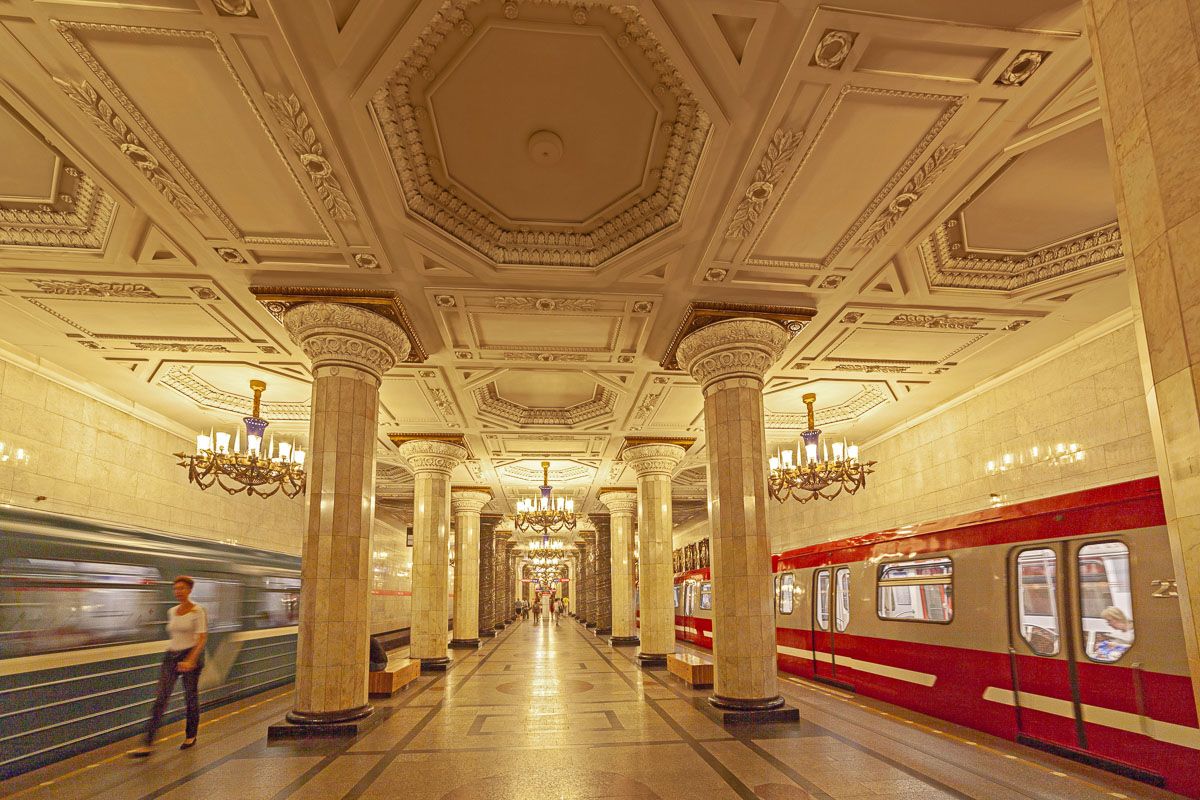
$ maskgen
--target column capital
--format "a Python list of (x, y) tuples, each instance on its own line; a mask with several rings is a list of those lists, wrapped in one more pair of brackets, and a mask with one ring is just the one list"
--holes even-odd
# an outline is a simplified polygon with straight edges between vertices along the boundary
[(685, 454), (685, 448), (677, 444), (664, 442), (660, 443), (644, 443), (625, 447), (620, 456), (635, 472), (639, 479), (645, 476), (659, 474), (670, 476)]
[(373, 375), (378, 380), (398, 362), (406, 360), (411, 350), (410, 340), (403, 330), (389, 319), (355, 306), (332, 302), (313, 302), (292, 307), (283, 314), (282, 322), (289, 335), (311, 360), (313, 369), (330, 366), (347, 366)]
[(680, 341), (677, 350), (678, 361), (705, 390), (719, 381), (730, 379), (749, 379), (760, 384), (765, 373), (776, 361), (789, 341), (788, 332), (777, 322), (749, 317), (738, 317), (713, 323), (689, 334)]
[(451, 487), (451, 509), (453, 514), (466, 513), (470, 512), (479, 513), (493, 498), (492, 492), (486, 487)]
[(610, 515), (633, 514), (637, 511), (637, 494), (636, 489), (628, 489), (618, 488), (616, 489), (602, 489), (598, 495), (598, 501), (609, 510)]
[(399, 454), (413, 472), (440, 473), (449, 475), (452, 470), (467, 459), (469, 453), (465, 447), (448, 441), (429, 439), (413, 439), (402, 443), (398, 447)]

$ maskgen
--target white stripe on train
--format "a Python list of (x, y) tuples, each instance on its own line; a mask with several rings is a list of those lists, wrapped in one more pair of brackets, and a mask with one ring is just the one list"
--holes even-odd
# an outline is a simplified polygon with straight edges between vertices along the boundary
[[(1200, 729), (1157, 720), (1131, 713), (1087, 704), (1081, 704), (1085, 722), (1147, 736), (1156, 740), (1200, 751)], [(1027, 692), (1020, 692), (1020, 707), (1074, 720), (1074, 708), (1070, 701)], [(1013, 690), (990, 686), (983, 693), (984, 700), (1011, 706), (1015, 705)]]
[[(45, 669), (77, 666), (85, 664), (164, 652), (168, 643), (167, 639), (125, 645), (105, 646), (72, 651), (49, 653), (0, 660), (0, 677)], [(233, 632), (229, 638), (235, 642), (298, 634), (298, 626), (281, 627)]]
[[(937, 675), (886, 665), (845, 656), (837, 656), (836, 664), (861, 671), (928, 687), (934, 686), (937, 680)], [(790, 656), (812, 660), (814, 656), (814, 651), (784, 646), (777, 646), (777, 652)], [(828, 663), (833, 663), (834, 659), (828, 652), (817, 651), (815, 659)]]

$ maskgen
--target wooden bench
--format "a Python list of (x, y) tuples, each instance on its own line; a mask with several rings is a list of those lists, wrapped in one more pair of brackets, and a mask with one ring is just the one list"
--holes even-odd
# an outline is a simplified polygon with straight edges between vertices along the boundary
[(714, 666), (712, 661), (688, 652), (677, 652), (667, 656), (667, 666), (670, 673), (680, 678), (692, 688), (712, 688), (714, 679), (713, 674)]
[(420, 674), (420, 661), (407, 658), (391, 660), (386, 669), (381, 671), (370, 671), (369, 676), (369, 682), (368, 687), (370, 696), (391, 696), (415, 680)]

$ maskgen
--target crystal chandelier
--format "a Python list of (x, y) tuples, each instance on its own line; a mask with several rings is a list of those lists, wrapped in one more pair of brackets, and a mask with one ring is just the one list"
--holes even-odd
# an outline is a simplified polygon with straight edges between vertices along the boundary
[(821, 431), (815, 428), (814, 403), (817, 395), (809, 393), (801, 397), (807, 408), (808, 429), (802, 432), (793, 464), (793, 450), (783, 450), (780, 456), (770, 458), (768, 484), (771, 496), (781, 502), (791, 498), (803, 503), (818, 497), (831, 500), (843, 492), (853, 494), (866, 485), (866, 480), (876, 462), (860, 462), (858, 446), (841, 441), (832, 443), (832, 458), (830, 458), (829, 444), (820, 442)]
[(295, 447), (294, 443), (280, 442), (277, 447), (272, 436), (267, 451), (263, 452), (263, 435), (269, 423), (260, 417), (261, 396), (267, 385), (262, 380), (250, 380), (250, 388), (254, 392), (252, 414), (243, 419), (246, 432), (246, 446), (243, 452), (240, 429), (234, 433), (232, 450), (230, 446), (231, 435), (225, 431), (198, 435), (196, 454), (176, 453), (180, 466), (187, 468), (189, 481), (206, 490), (215, 484), (230, 494), (244, 493), (267, 498), (281, 491), (290, 498), (302, 495), (306, 486), (306, 475), (304, 470), (305, 452)]
[(560, 496), (556, 498), (551, 497), (552, 490), (548, 476), (550, 462), (544, 460), (541, 464), (543, 471), (543, 484), (540, 488), (540, 498), (524, 498), (517, 501), (517, 512), (514, 517), (515, 526), (518, 530), (535, 532), (545, 535), (563, 530), (574, 530), (576, 526), (576, 517), (573, 499), (565, 499)]

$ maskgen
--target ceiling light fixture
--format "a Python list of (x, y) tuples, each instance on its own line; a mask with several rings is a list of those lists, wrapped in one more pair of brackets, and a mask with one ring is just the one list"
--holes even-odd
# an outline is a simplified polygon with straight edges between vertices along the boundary
[(816, 395), (808, 392), (801, 397), (807, 408), (808, 429), (801, 433), (801, 440), (795, 453), (796, 459), (793, 464), (793, 450), (783, 450), (781, 454), (770, 458), (768, 484), (771, 496), (781, 502), (791, 498), (803, 503), (818, 498), (832, 500), (842, 493), (854, 494), (866, 485), (866, 479), (876, 462), (860, 462), (858, 446), (841, 441), (832, 443), (832, 459), (827, 444), (820, 448), (820, 430), (815, 428), (814, 406)]
[(577, 522), (573, 499), (565, 499), (561, 496), (553, 499), (548, 474), (550, 462), (544, 460), (541, 464), (543, 471), (543, 484), (540, 488), (540, 497), (519, 499), (517, 503), (517, 512), (514, 516), (514, 524), (519, 531), (530, 531), (544, 535), (563, 530), (574, 530)]
[(269, 423), (260, 416), (261, 396), (267, 385), (262, 380), (250, 380), (250, 387), (254, 393), (252, 415), (243, 419), (246, 432), (246, 448), (243, 453), (241, 431), (234, 432), (232, 450), (230, 446), (231, 434), (223, 431), (197, 435), (196, 454), (176, 453), (180, 466), (188, 469), (188, 480), (205, 490), (216, 484), (229, 494), (245, 493), (265, 498), (282, 491), (290, 499), (303, 494), (306, 486), (306, 475), (304, 470), (305, 452), (295, 447), (294, 443), (280, 442), (277, 447), (272, 436), (265, 455), (262, 446), (263, 435)]

